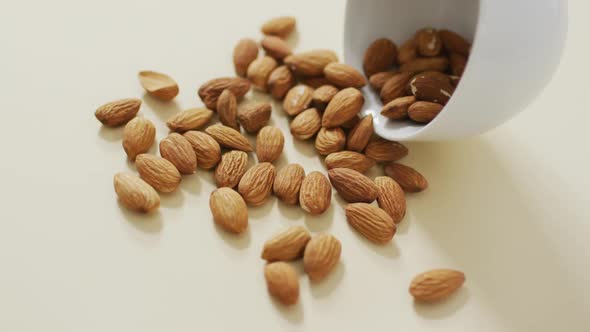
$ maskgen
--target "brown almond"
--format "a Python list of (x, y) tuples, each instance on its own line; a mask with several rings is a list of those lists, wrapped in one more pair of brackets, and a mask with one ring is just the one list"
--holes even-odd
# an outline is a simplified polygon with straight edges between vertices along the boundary
[(237, 75), (240, 76), (245, 77), (247, 72), (248, 67), (258, 56), (259, 49), (257, 43), (253, 39), (245, 38), (238, 41), (233, 51), (233, 61), (235, 70)]
[(129, 173), (117, 173), (114, 177), (114, 187), (121, 203), (129, 209), (145, 213), (151, 212), (159, 207), (160, 203), (160, 198), (157, 192), (145, 181)]
[(396, 71), (387, 71), (383, 72), (379, 72), (374, 74), (370, 76), (369, 81), (371, 87), (380, 92), (385, 83), (397, 73)]
[(258, 132), (262, 127), (266, 126), (271, 117), (272, 107), (270, 103), (264, 102), (254, 102), (241, 106), (238, 110), (237, 118), (239, 122), (244, 128), (250, 134)]
[(360, 111), (364, 103), (364, 98), (361, 92), (355, 88), (347, 88), (338, 92), (332, 99), (327, 106), (322, 118), (322, 126), (327, 128), (336, 127), (355, 117)]
[(451, 73), (455, 76), (462, 76), (466, 66), (467, 60), (467, 58), (457, 53), (451, 53), (449, 57), (449, 60), (451, 69)]
[(365, 148), (374, 132), (373, 121), (373, 117), (371, 114), (367, 114), (358, 124), (353, 127), (348, 136), (347, 149), (353, 151), (362, 152)]
[(262, 48), (265, 50), (266, 54), (272, 57), (278, 61), (283, 60), (287, 56), (291, 55), (292, 51), (289, 45), (282, 39), (278, 37), (274, 36), (267, 36), (262, 39), (261, 44)]
[(411, 38), (413, 39), (410, 39), (405, 42), (400, 46), (397, 58), (399, 64), (404, 64), (413, 60), (417, 57), (417, 47), (415, 39)]
[(175, 191), (178, 187), (181, 181), (181, 175), (175, 166), (169, 161), (163, 158), (148, 154), (141, 154), (136, 157), (136, 167), (142, 179), (160, 192), (166, 193)]
[(297, 115), (293, 120), (290, 125), (290, 130), (292, 135), (296, 138), (302, 140), (308, 139), (312, 137), (320, 130), (321, 126), (321, 115), (318, 110), (314, 108), (310, 108)]
[(402, 97), (406, 94), (406, 87), (408, 83), (411, 78), (411, 73), (401, 72), (396, 74), (385, 83), (380, 92), (381, 99), (384, 105), (397, 98)]
[(431, 28), (425, 28), (416, 32), (414, 39), (415, 39), (418, 53), (423, 56), (430, 57), (436, 56), (440, 54), (442, 50), (442, 41), (438, 33), (435, 29)]
[(460, 288), (465, 281), (465, 274), (459, 271), (448, 269), (436, 269), (424, 272), (414, 277), (410, 284), (409, 291), (416, 301), (430, 303), (439, 301), (445, 299)]
[(400, 223), (406, 212), (406, 201), (404, 192), (400, 185), (391, 178), (386, 176), (380, 176), (375, 178), (375, 183), (378, 187), (379, 193), (377, 200), (379, 207), (389, 214), (395, 224)]
[(341, 151), (339, 152), (332, 153), (326, 157), (325, 162), (328, 169), (341, 168), (348, 168), (356, 171), (361, 173), (365, 173), (368, 170), (375, 165), (375, 160), (367, 157), (363, 154), (357, 152), (351, 151)]
[(350, 203), (364, 202), (369, 203), (375, 200), (378, 195), (378, 188), (372, 180), (361, 173), (348, 168), (333, 168), (328, 171), (329, 178), (332, 185), (338, 192), (341, 197), (346, 201)]
[(295, 79), (293, 75), (287, 66), (283, 65), (279, 66), (272, 71), (268, 79), (267, 84), (268, 89), (271, 95), (275, 98), (280, 100), (284, 98), (287, 93), (295, 84)]
[(342, 127), (344, 129), (351, 129), (355, 126), (360, 122), (360, 119), (358, 115), (345, 122), (339, 127)]
[(268, 293), (284, 305), (293, 305), (298, 302), (299, 294), (299, 282), (296, 270), (286, 262), (275, 262), (265, 265), (264, 272)]
[(153, 144), (155, 140), (156, 130), (154, 124), (149, 120), (144, 118), (136, 117), (127, 123), (123, 131), (123, 140), (122, 145), (127, 155), (130, 160), (135, 160), (136, 156), (139, 154), (147, 152)]
[(450, 83), (450, 79), (447, 77), (443, 78), (434, 76), (435, 75), (418, 74), (410, 81), (409, 85), (412, 93), (416, 98), (417, 100), (435, 102), (443, 105), (447, 103), (454, 91), (454, 87)]
[(471, 46), (470, 43), (461, 36), (453, 31), (447, 30), (440, 30), (439, 33), (443, 45), (446, 50), (450, 53), (457, 53), (466, 57), (469, 56)]
[(352, 66), (345, 64), (333, 62), (329, 64), (323, 70), (325, 78), (333, 84), (341, 88), (349, 88), (347, 87), (361, 88), (365, 86), (367, 82), (364, 76)]
[(215, 167), (221, 158), (221, 148), (217, 141), (207, 134), (203, 132), (197, 131), (188, 131), (183, 135), (188, 141), (191, 145), (196, 155), (197, 161), (198, 166), (204, 169), (209, 169)]
[(339, 89), (331, 85), (323, 85), (314, 90), (312, 96), (312, 102), (315, 108), (320, 110), (324, 110), (333, 97), (338, 93)]
[(280, 17), (276, 17), (269, 20), (265, 22), (261, 28), (261, 32), (266, 35), (272, 35), (277, 36), (283, 38), (287, 37), (295, 28), (296, 24), (296, 19), (291, 16), (282, 16)]
[(408, 112), (409, 117), (414, 121), (422, 123), (428, 123), (434, 119), (442, 110), (444, 106), (436, 103), (423, 101), (419, 101), (414, 103), (409, 107)]
[(408, 148), (402, 144), (398, 142), (393, 141), (389, 141), (381, 138), (378, 138), (370, 142), (369, 142), (365, 150), (365, 155), (370, 158), (378, 162), (396, 161), (408, 155)]
[(308, 275), (310, 280), (316, 282), (325, 278), (334, 268), (339, 262), (341, 254), (341, 242), (331, 234), (324, 233), (320, 233), (309, 241), (306, 246), (303, 260), (304, 270)]
[(324, 69), (328, 64), (339, 61), (337, 55), (333, 51), (324, 49), (318, 49), (290, 55), (284, 58), (284, 62), (294, 73), (304, 76), (313, 77), (322, 75)]
[(284, 144), (284, 137), (280, 129), (276, 127), (270, 126), (264, 126), (259, 132), (256, 139), (256, 154), (259, 162), (273, 162), (277, 160), (280, 156), (283, 150)]
[(354, 203), (346, 205), (345, 210), (348, 223), (358, 232), (373, 243), (380, 244), (388, 243), (393, 237), (396, 231), (396, 226), (391, 217), (382, 209), (367, 203)]
[(380, 38), (371, 43), (364, 53), (363, 64), (363, 69), (366, 76), (369, 77), (374, 74), (380, 72), (387, 71), (395, 64), (395, 60), (397, 56), (397, 47), (393, 41), (385, 38)]
[(388, 164), (384, 167), (384, 171), (386, 175), (390, 177), (398, 183), (405, 192), (419, 192), (424, 190), (428, 187), (428, 183), (425, 177), (413, 168), (402, 164), (392, 162)]
[(311, 238), (311, 236), (305, 228), (301, 226), (293, 226), (273, 236), (272, 238), (265, 242), (261, 256), (265, 260), (269, 262), (280, 261), (288, 261), (300, 258), (303, 256), (304, 250), (306, 245)]
[(297, 204), (299, 201), (299, 194), (302, 183), (305, 177), (305, 172), (302, 166), (298, 164), (289, 164), (281, 169), (277, 174), (273, 186), (273, 192), (279, 199), (288, 204), (293, 205)]
[(240, 150), (246, 152), (251, 152), (253, 151), (252, 147), (246, 138), (239, 132), (229, 127), (217, 124), (206, 128), (205, 132), (218, 142), (222, 146), (231, 149)]
[(208, 109), (216, 110), (217, 101), (222, 92), (227, 89), (231, 91), (237, 99), (243, 97), (250, 89), (251, 84), (247, 79), (239, 77), (222, 77), (207, 81), (199, 88), (198, 93), (199, 96)]
[(339, 126), (334, 128), (321, 128), (316, 138), (315, 143), (315, 147), (320, 155), (328, 155), (335, 152), (342, 151), (346, 143), (346, 136), (343, 130)]
[(136, 116), (138, 112), (142, 102), (140, 99), (131, 98), (129, 99), (123, 99), (110, 102), (99, 107), (95, 112), (95, 116), (103, 125), (113, 127), (120, 126), (126, 123)]
[(331, 84), (324, 76), (320, 76), (318, 77), (305, 77), (300, 79), (301, 84), (307, 85), (308, 86), (314, 89), (316, 89), (322, 86), (327, 85), (331, 85)]
[(381, 115), (393, 120), (402, 120), (408, 118), (408, 110), (409, 106), (415, 102), (416, 98), (413, 96), (403, 96), (405, 97), (400, 97), (393, 100), (383, 106), (381, 111)]
[(301, 185), (299, 196), (299, 202), (302, 209), (313, 215), (318, 215), (324, 213), (329, 207), (331, 203), (331, 185), (327, 178), (320, 172), (315, 171), (308, 174), (304, 179)]
[(223, 154), (220, 161), (215, 170), (214, 175), (217, 187), (226, 187), (233, 188), (238, 185), (247, 168), (248, 160), (248, 156), (245, 152), (237, 150), (233, 150)]
[(213, 111), (206, 108), (193, 108), (180, 112), (173, 116), (167, 121), (167, 125), (170, 130), (183, 133), (184, 132), (191, 130), (199, 129), (208, 123), (211, 119), (213, 115)]
[(247, 72), (247, 77), (255, 88), (264, 92), (268, 90), (266, 85), (269, 77), (271, 73), (278, 65), (275, 59), (269, 56), (264, 56), (253, 61), (249, 66)]
[(234, 129), (239, 130), (239, 126), (237, 120), (237, 101), (233, 93), (229, 90), (224, 90), (218, 99), (217, 104), (217, 110), (220, 122), (226, 126), (230, 127)]
[(295, 116), (307, 109), (311, 103), (312, 99), (313, 89), (308, 86), (299, 84), (295, 86), (289, 90), (283, 102), (283, 109), (287, 114), (291, 116)]
[(275, 167), (271, 163), (263, 162), (265, 163), (260, 163), (247, 170), (240, 181), (238, 187), (239, 192), (247, 203), (253, 206), (260, 206), (265, 202), (272, 191), (274, 179), (275, 179), (276, 173)]
[(231, 188), (223, 187), (215, 190), (211, 193), (209, 201), (210, 209), (213, 216), (214, 222), (229, 232), (237, 233), (241, 233), (247, 229), (248, 223), (248, 213), (246, 204), (241, 196)]
[(177, 133), (171, 133), (165, 138), (161, 140), (159, 145), (160, 155), (165, 159), (171, 162), (178, 170), (182, 174), (194, 174), (197, 166), (197, 158), (192, 146), (186, 138)]
[(156, 98), (161, 100), (168, 101), (174, 98), (179, 92), (179, 88), (175, 80), (169, 76), (165, 74), (153, 71), (142, 71), (138, 73), (138, 77), (143, 88), (151, 95)]
[(445, 72), (449, 65), (449, 60), (445, 57), (439, 56), (441, 57), (417, 58), (412, 60), (405, 63), (400, 66), (400, 71), (410, 73), (417, 73), (425, 71), (436, 71)]

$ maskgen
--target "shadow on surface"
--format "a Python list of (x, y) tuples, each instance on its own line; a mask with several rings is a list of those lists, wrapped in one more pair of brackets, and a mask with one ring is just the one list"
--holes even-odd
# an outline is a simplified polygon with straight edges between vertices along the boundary
[(249, 245), (251, 241), (250, 226), (244, 232), (240, 234), (236, 234), (229, 232), (225, 230), (220, 226), (214, 223), (215, 230), (219, 237), (223, 239), (227, 244), (236, 249), (241, 250), (246, 249)]
[(127, 221), (133, 228), (142, 232), (142, 233), (153, 234), (160, 233), (163, 227), (163, 220), (160, 212), (157, 210), (149, 214), (137, 212), (130, 210), (126, 207), (118, 200), (118, 206), (123, 216)]
[(315, 298), (321, 298), (329, 296), (333, 291), (337, 288), (344, 276), (345, 270), (345, 266), (343, 262), (339, 261), (332, 271), (326, 276), (326, 278), (318, 282), (309, 281), (312, 296)]
[(422, 317), (434, 320), (443, 319), (452, 315), (458, 310), (463, 307), (469, 298), (469, 289), (463, 286), (448, 298), (440, 302), (432, 303), (421, 303), (414, 300), (413, 307), (415, 312)]
[(142, 97), (143, 102), (148, 106), (159, 119), (165, 123), (169, 118), (178, 113), (182, 111), (182, 110), (175, 100), (169, 101), (162, 101), (146, 93), (144, 93)]

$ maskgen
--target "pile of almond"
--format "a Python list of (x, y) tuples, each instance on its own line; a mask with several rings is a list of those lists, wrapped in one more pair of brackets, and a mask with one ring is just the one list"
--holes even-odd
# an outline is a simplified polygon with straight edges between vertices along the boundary
[[(251, 39), (241, 39), (234, 48), (233, 61), (237, 76), (215, 78), (202, 84), (197, 93), (205, 106), (185, 110), (168, 119), (169, 135), (159, 142), (159, 156), (146, 153), (155, 142), (156, 128), (150, 120), (136, 116), (141, 106), (141, 99), (127, 99), (110, 102), (98, 108), (94, 115), (106, 126), (124, 126), (122, 146), (129, 159), (135, 162), (139, 176), (129, 173), (117, 173), (114, 178), (115, 190), (122, 204), (133, 210), (147, 212), (157, 209), (161, 201), (158, 192), (167, 193), (177, 190), (183, 175), (195, 174), (197, 167), (213, 171), (218, 188), (211, 193), (209, 203), (214, 222), (227, 231), (239, 234), (248, 228), (248, 208), (263, 205), (272, 194), (287, 204), (298, 205), (310, 215), (321, 215), (331, 206), (332, 186), (348, 204), (344, 208), (348, 223), (359, 233), (377, 245), (390, 242), (406, 212), (405, 192), (418, 192), (427, 188), (428, 182), (417, 170), (396, 162), (408, 154), (408, 149), (400, 143), (373, 137), (373, 120), (371, 116), (358, 118), (365, 99), (360, 89), (367, 84), (365, 77), (353, 67), (340, 63), (334, 51), (320, 49), (295, 54), (284, 39), (295, 29), (295, 18), (279, 17), (265, 23), (261, 28), (265, 36), (260, 43), (265, 53), (260, 57), (258, 43)], [(296, 271), (288, 262), (302, 257), (305, 273), (315, 283), (326, 277), (340, 261), (341, 243), (331, 234), (323, 233), (312, 236), (303, 226), (293, 226), (280, 232), (264, 244), (261, 257), (268, 262), (263, 269), (269, 293), (284, 304), (295, 304), (299, 296), (299, 283)], [(300, 164), (291, 164), (277, 170), (273, 164), (282, 154), (285, 139), (280, 128), (268, 125), (273, 112), (271, 103), (244, 103), (242, 99), (252, 87), (282, 101), (284, 111), (291, 117), (290, 132), (298, 140), (314, 140), (317, 152), (325, 157), (327, 175), (321, 172), (306, 173)], [(410, 292), (417, 300), (434, 301), (446, 297), (463, 283), (464, 277), (461, 272), (450, 270), (433, 270), (417, 276), (411, 283)], [(172, 100), (179, 92), (178, 84), (168, 75), (151, 71), (139, 72), (140, 83), (149, 94), (164, 101)], [(375, 74), (393, 65), (395, 45), (378, 41), (371, 46), (365, 61), (365, 74)], [(363, 174), (377, 164), (382, 164), (386, 175), (372, 179)], [(248, 169), (248, 160), (255, 153), (258, 163)], [(243, 132), (247, 135), (256, 135), (256, 145), (252, 146)], [(402, 74), (394, 74), (385, 84), (391, 86), (389, 82)], [(211, 124), (216, 112), (219, 123)]]

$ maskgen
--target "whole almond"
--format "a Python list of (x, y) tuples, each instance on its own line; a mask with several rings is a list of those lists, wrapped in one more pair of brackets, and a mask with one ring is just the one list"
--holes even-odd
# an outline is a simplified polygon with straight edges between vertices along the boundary
[(273, 236), (272, 238), (265, 242), (261, 256), (264, 259), (269, 262), (294, 260), (303, 256), (304, 250), (306, 245), (311, 238), (309, 233), (303, 226), (293, 226)]
[(154, 124), (149, 120), (144, 118), (136, 117), (127, 123), (123, 131), (123, 140), (122, 145), (127, 155), (130, 160), (135, 160), (136, 156), (139, 154), (147, 152), (153, 144), (155, 140), (156, 130)]
[(404, 191), (409, 192), (419, 192), (425, 190), (428, 186), (428, 182), (424, 176), (414, 169), (408, 166), (402, 164), (396, 163), (388, 163), (384, 168), (385, 174), (395, 180), (401, 187)]
[(430, 57), (436, 56), (440, 54), (442, 50), (442, 42), (440, 37), (438, 33), (435, 29), (431, 28), (425, 28), (416, 32), (414, 39), (415, 39), (418, 53), (423, 56)]
[(160, 198), (157, 192), (147, 183), (141, 179), (129, 173), (117, 173), (114, 177), (114, 187), (121, 203), (130, 209), (145, 213), (150, 212), (158, 208), (160, 204)]
[(133, 118), (135, 117), (138, 112), (142, 102), (140, 99), (131, 98), (129, 99), (123, 99), (107, 103), (99, 107), (95, 112), (95, 116), (103, 125), (113, 127), (119, 126), (125, 124)]
[(267, 83), (268, 90), (273, 97), (280, 100), (284, 98), (288, 91), (293, 87), (295, 83), (295, 79), (293, 75), (287, 66), (283, 65), (274, 69), (269, 76)]
[(357, 124), (353, 127), (348, 136), (347, 145), (348, 150), (360, 152), (364, 150), (374, 132), (373, 121), (373, 117), (370, 113)]
[(313, 89), (308, 86), (299, 84), (295, 86), (289, 90), (283, 102), (283, 108), (286, 113), (291, 116), (297, 115), (303, 111), (308, 108), (312, 100)]
[(436, 71), (445, 72), (449, 65), (448, 58), (440, 56), (441, 57), (417, 58), (409, 61), (401, 65), (400, 71), (404, 72), (413, 73), (417, 73), (425, 71)]
[(330, 85), (331, 83), (323, 76), (320, 76), (316, 77), (306, 77), (300, 78), (300, 83), (308, 86), (314, 89), (316, 89), (324, 85)]
[(324, 213), (329, 207), (331, 203), (331, 185), (327, 178), (320, 172), (315, 171), (308, 174), (304, 179), (301, 185), (299, 196), (299, 202), (302, 209), (313, 215), (318, 215)]
[(267, 87), (266, 85), (269, 77), (271, 73), (278, 65), (275, 59), (269, 56), (264, 56), (253, 61), (249, 66), (247, 72), (247, 77), (251, 82), (253, 86), (259, 90), (263, 91), (267, 91)]
[(261, 28), (261, 32), (266, 35), (271, 35), (278, 36), (284, 38), (288, 36), (295, 28), (296, 24), (296, 19), (291, 16), (282, 16), (280, 17), (276, 17), (269, 20), (265, 22)]
[(314, 108), (310, 108), (297, 115), (293, 120), (290, 125), (290, 130), (292, 135), (296, 138), (301, 140), (305, 140), (310, 138), (314, 136), (320, 129), (322, 120), (321, 115), (318, 110)]
[(292, 51), (289, 45), (282, 39), (278, 37), (274, 36), (267, 36), (262, 39), (261, 44), (262, 48), (265, 50), (266, 54), (272, 57), (278, 61), (283, 60), (287, 56), (292, 54)]
[(435, 269), (420, 274), (413, 278), (409, 288), (409, 291), (416, 301), (430, 303), (439, 301), (446, 298), (462, 286), (465, 281), (465, 274), (459, 271), (448, 269)]
[(396, 226), (391, 217), (382, 209), (367, 203), (354, 203), (346, 205), (345, 212), (348, 223), (359, 233), (372, 242), (379, 244), (384, 244), (390, 242), (396, 231)]
[(222, 146), (231, 149), (240, 150), (246, 152), (251, 152), (253, 151), (252, 147), (247, 139), (239, 132), (229, 127), (217, 124), (206, 128), (205, 132), (218, 142)]
[(334, 96), (338, 93), (339, 89), (331, 85), (322, 85), (313, 91), (312, 98), (312, 102), (315, 108), (320, 110), (324, 110), (327, 105)]
[(275, 263), (270, 263), (265, 266), (264, 271), (265, 278), (269, 294), (285, 305), (293, 305), (297, 303), (299, 296), (299, 282), (296, 270), (286, 262), (273, 262)]
[(276, 127), (270, 126), (264, 126), (259, 132), (256, 139), (256, 154), (259, 162), (273, 162), (279, 158), (283, 150), (284, 144), (284, 137), (280, 129)]
[(447, 103), (454, 91), (454, 87), (450, 84), (450, 80), (448, 78), (442, 79), (433, 75), (417, 74), (410, 82), (411, 93), (416, 97), (417, 100), (428, 101), (438, 103), (443, 105)]
[(404, 64), (413, 60), (417, 57), (417, 47), (415, 39), (411, 38), (413, 39), (410, 39), (405, 42), (400, 46), (397, 58), (399, 64)]
[(457, 53), (451, 53), (449, 57), (449, 60), (451, 69), (451, 73), (456, 76), (462, 76), (463, 73), (466, 66), (467, 60), (467, 58)]
[(338, 192), (341, 197), (346, 201), (350, 203), (364, 202), (369, 203), (375, 200), (378, 195), (378, 188), (372, 180), (361, 173), (351, 169), (345, 168), (333, 168), (328, 171), (328, 175), (331, 183)]
[(344, 88), (352, 87), (357, 88), (361, 88), (365, 86), (367, 82), (364, 76), (353, 67), (349, 65), (340, 63), (333, 62), (327, 65), (324, 69), (324, 76), (333, 84), (339, 87)]
[(396, 74), (385, 83), (380, 92), (381, 99), (384, 105), (395, 99), (404, 96), (406, 93), (406, 87), (408, 83), (411, 78), (411, 73), (401, 72)]
[(141, 154), (136, 157), (136, 167), (142, 179), (160, 192), (166, 193), (175, 191), (178, 187), (181, 181), (181, 175), (175, 166), (169, 161), (163, 158), (148, 154)]
[(211, 119), (213, 115), (213, 111), (206, 108), (193, 108), (181, 112), (173, 116), (167, 121), (167, 125), (170, 130), (178, 132), (185, 132), (191, 130), (198, 129), (202, 127), (208, 123)]
[(241, 106), (238, 110), (237, 118), (239, 122), (244, 128), (248, 133), (255, 133), (259, 131), (262, 127), (266, 126), (271, 117), (272, 107), (270, 103), (264, 102), (254, 102)]
[(209, 135), (203, 132), (197, 131), (188, 131), (183, 135), (188, 141), (191, 145), (196, 155), (197, 161), (198, 166), (204, 169), (209, 169), (215, 167), (221, 158), (221, 149), (219, 143)]
[(393, 100), (383, 106), (381, 111), (381, 115), (393, 120), (402, 120), (408, 118), (408, 110), (409, 106), (415, 102), (416, 98), (413, 96), (403, 96), (405, 97), (400, 97)]
[(367, 157), (363, 154), (357, 152), (351, 151), (341, 151), (339, 152), (332, 153), (326, 157), (325, 162), (328, 169), (341, 168), (348, 168), (356, 171), (361, 173), (365, 173), (368, 170), (375, 165), (375, 160)]
[(246, 230), (248, 223), (248, 213), (246, 204), (243, 198), (237, 192), (230, 188), (224, 187), (215, 190), (211, 193), (209, 201), (210, 209), (214, 218), (214, 222), (228, 231), (235, 233), (241, 233)]
[(284, 58), (284, 63), (291, 68), (294, 72), (303, 76), (313, 77), (322, 75), (324, 69), (328, 64), (339, 61), (337, 55), (333, 51), (324, 49), (317, 49), (301, 53), (290, 55)]
[(329, 128), (339, 126), (356, 116), (360, 111), (364, 103), (364, 98), (362, 94), (358, 89), (352, 88), (347, 88), (338, 92), (331, 100), (326, 108), (322, 118), (322, 126)]
[(395, 63), (397, 55), (397, 47), (393, 41), (385, 38), (380, 38), (371, 43), (364, 53), (363, 64), (363, 69), (366, 76), (369, 77), (376, 73), (389, 70)]
[(398, 142), (393, 141), (389, 141), (381, 138), (378, 138), (370, 142), (369, 142), (365, 150), (365, 155), (370, 158), (378, 162), (396, 161), (408, 155), (408, 148), (402, 144)]
[(375, 183), (378, 187), (379, 193), (377, 200), (379, 207), (389, 214), (395, 224), (398, 224), (404, 218), (406, 211), (406, 201), (404, 192), (400, 185), (391, 178), (386, 176), (380, 176), (375, 178)]
[(443, 109), (443, 105), (431, 102), (419, 101), (414, 103), (409, 107), (408, 112), (409, 117), (413, 120), (417, 122), (424, 123), (428, 123), (434, 119)]
[(178, 170), (182, 174), (194, 174), (197, 166), (197, 158), (192, 146), (186, 138), (177, 133), (172, 133), (160, 141), (159, 148), (161, 156), (172, 163)]
[(224, 90), (218, 99), (217, 104), (217, 110), (220, 122), (226, 126), (230, 127), (234, 129), (239, 130), (239, 126), (237, 120), (237, 101), (233, 93), (229, 90)]
[(358, 115), (343, 123), (341, 126), (344, 129), (351, 129), (355, 126), (360, 122), (360, 119)]
[(257, 43), (253, 39), (245, 38), (238, 41), (233, 51), (233, 61), (235, 70), (237, 75), (242, 77), (246, 76), (247, 71), (248, 67), (258, 56), (259, 49)]
[(223, 154), (220, 162), (216, 167), (214, 175), (217, 187), (226, 187), (233, 188), (237, 186), (247, 169), (248, 157), (247, 153), (237, 150), (233, 150)]
[(169, 76), (165, 74), (157, 72), (151, 71), (141, 71), (138, 75), (140, 83), (145, 90), (151, 95), (161, 100), (168, 101), (174, 98), (179, 92), (179, 88), (175, 80)]
[(346, 143), (346, 136), (343, 130), (339, 126), (334, 128), (321, 128), (316, 138), (315, 143), (315, 147), (320, 155), (326, 155), (343, 150)]
[(341, 252), (341, 244), (339, 240), (332, 235), (327, 233), (320, 233), (308, 242), (305, 248), (303, 262), (305, 271), (308, 275), (310, 280), (316, 282), (325, 278), (334, 268), (340, 260)]
[(275, 168), (271, 163), (263, 162), (265, 163), (260, 163), (247, 170), (239, 182), (238, 189), (239, 192), (247, 203), (253, 206), (260, 206), (266, 201), (273, 188), (273, 184), (276, 174)]
[(370, 76), (369, 81), (371, 87), (380, 92), (385, 83), (397, 73), (396, 71), (386, 71), (382, 72), (379, 72), (374, 74)]
[(449, 53), (457, 53), (466, 57), (469, 55), (471, 46), (470, 43), (458, 34), (452, 31), (448, 30), (440, 30), (439, 33), (441, 39), (444, 47)]
[(250, 89), (251, 84), (247, 79), (239, 77), (222, 77), (207, 81), (199, 88), (198, 93), (199, 96), (208, 109), (216, 110), (217, 101), (222, 92), (227, 89), (231, 91), (237, 99), (243, 97)]
[(305, 177), (305, 172), (302, 166), (298, 164), (289, 164), (281, 169), (277, 174), (273, 186), (273, 192), (279, 199), (288, 204), (293, 205), (297, 204), (299, 201), (300, 188)]

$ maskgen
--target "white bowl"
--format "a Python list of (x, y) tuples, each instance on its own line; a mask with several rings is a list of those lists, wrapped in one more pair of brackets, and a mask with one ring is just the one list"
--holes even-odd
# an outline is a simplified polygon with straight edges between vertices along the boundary
[(377, 93), (369, 87), (363, 88), (366, 99), (363, 114), (373, 114), (375, 131), (378, 135), (391, 140), (442, 140), (479, 134), (491, 129), (505, 122), (522, 110), (550, 80), (559, 62), (564, 44), (567, 30), (567, 0), (348, 0), (346, 12), (344, 47), (345, 62), (361, 70), (364, 51), (376, 38), (388, 37), (399, 45), (422, 27), (446, 28), (455, 31), (473, 42), (469, 60), (459, 85), (452, 97), (441, 113), (428, 125), (420, 125), (415, 123), (391, 121), (380, 115), (382, 104)]

